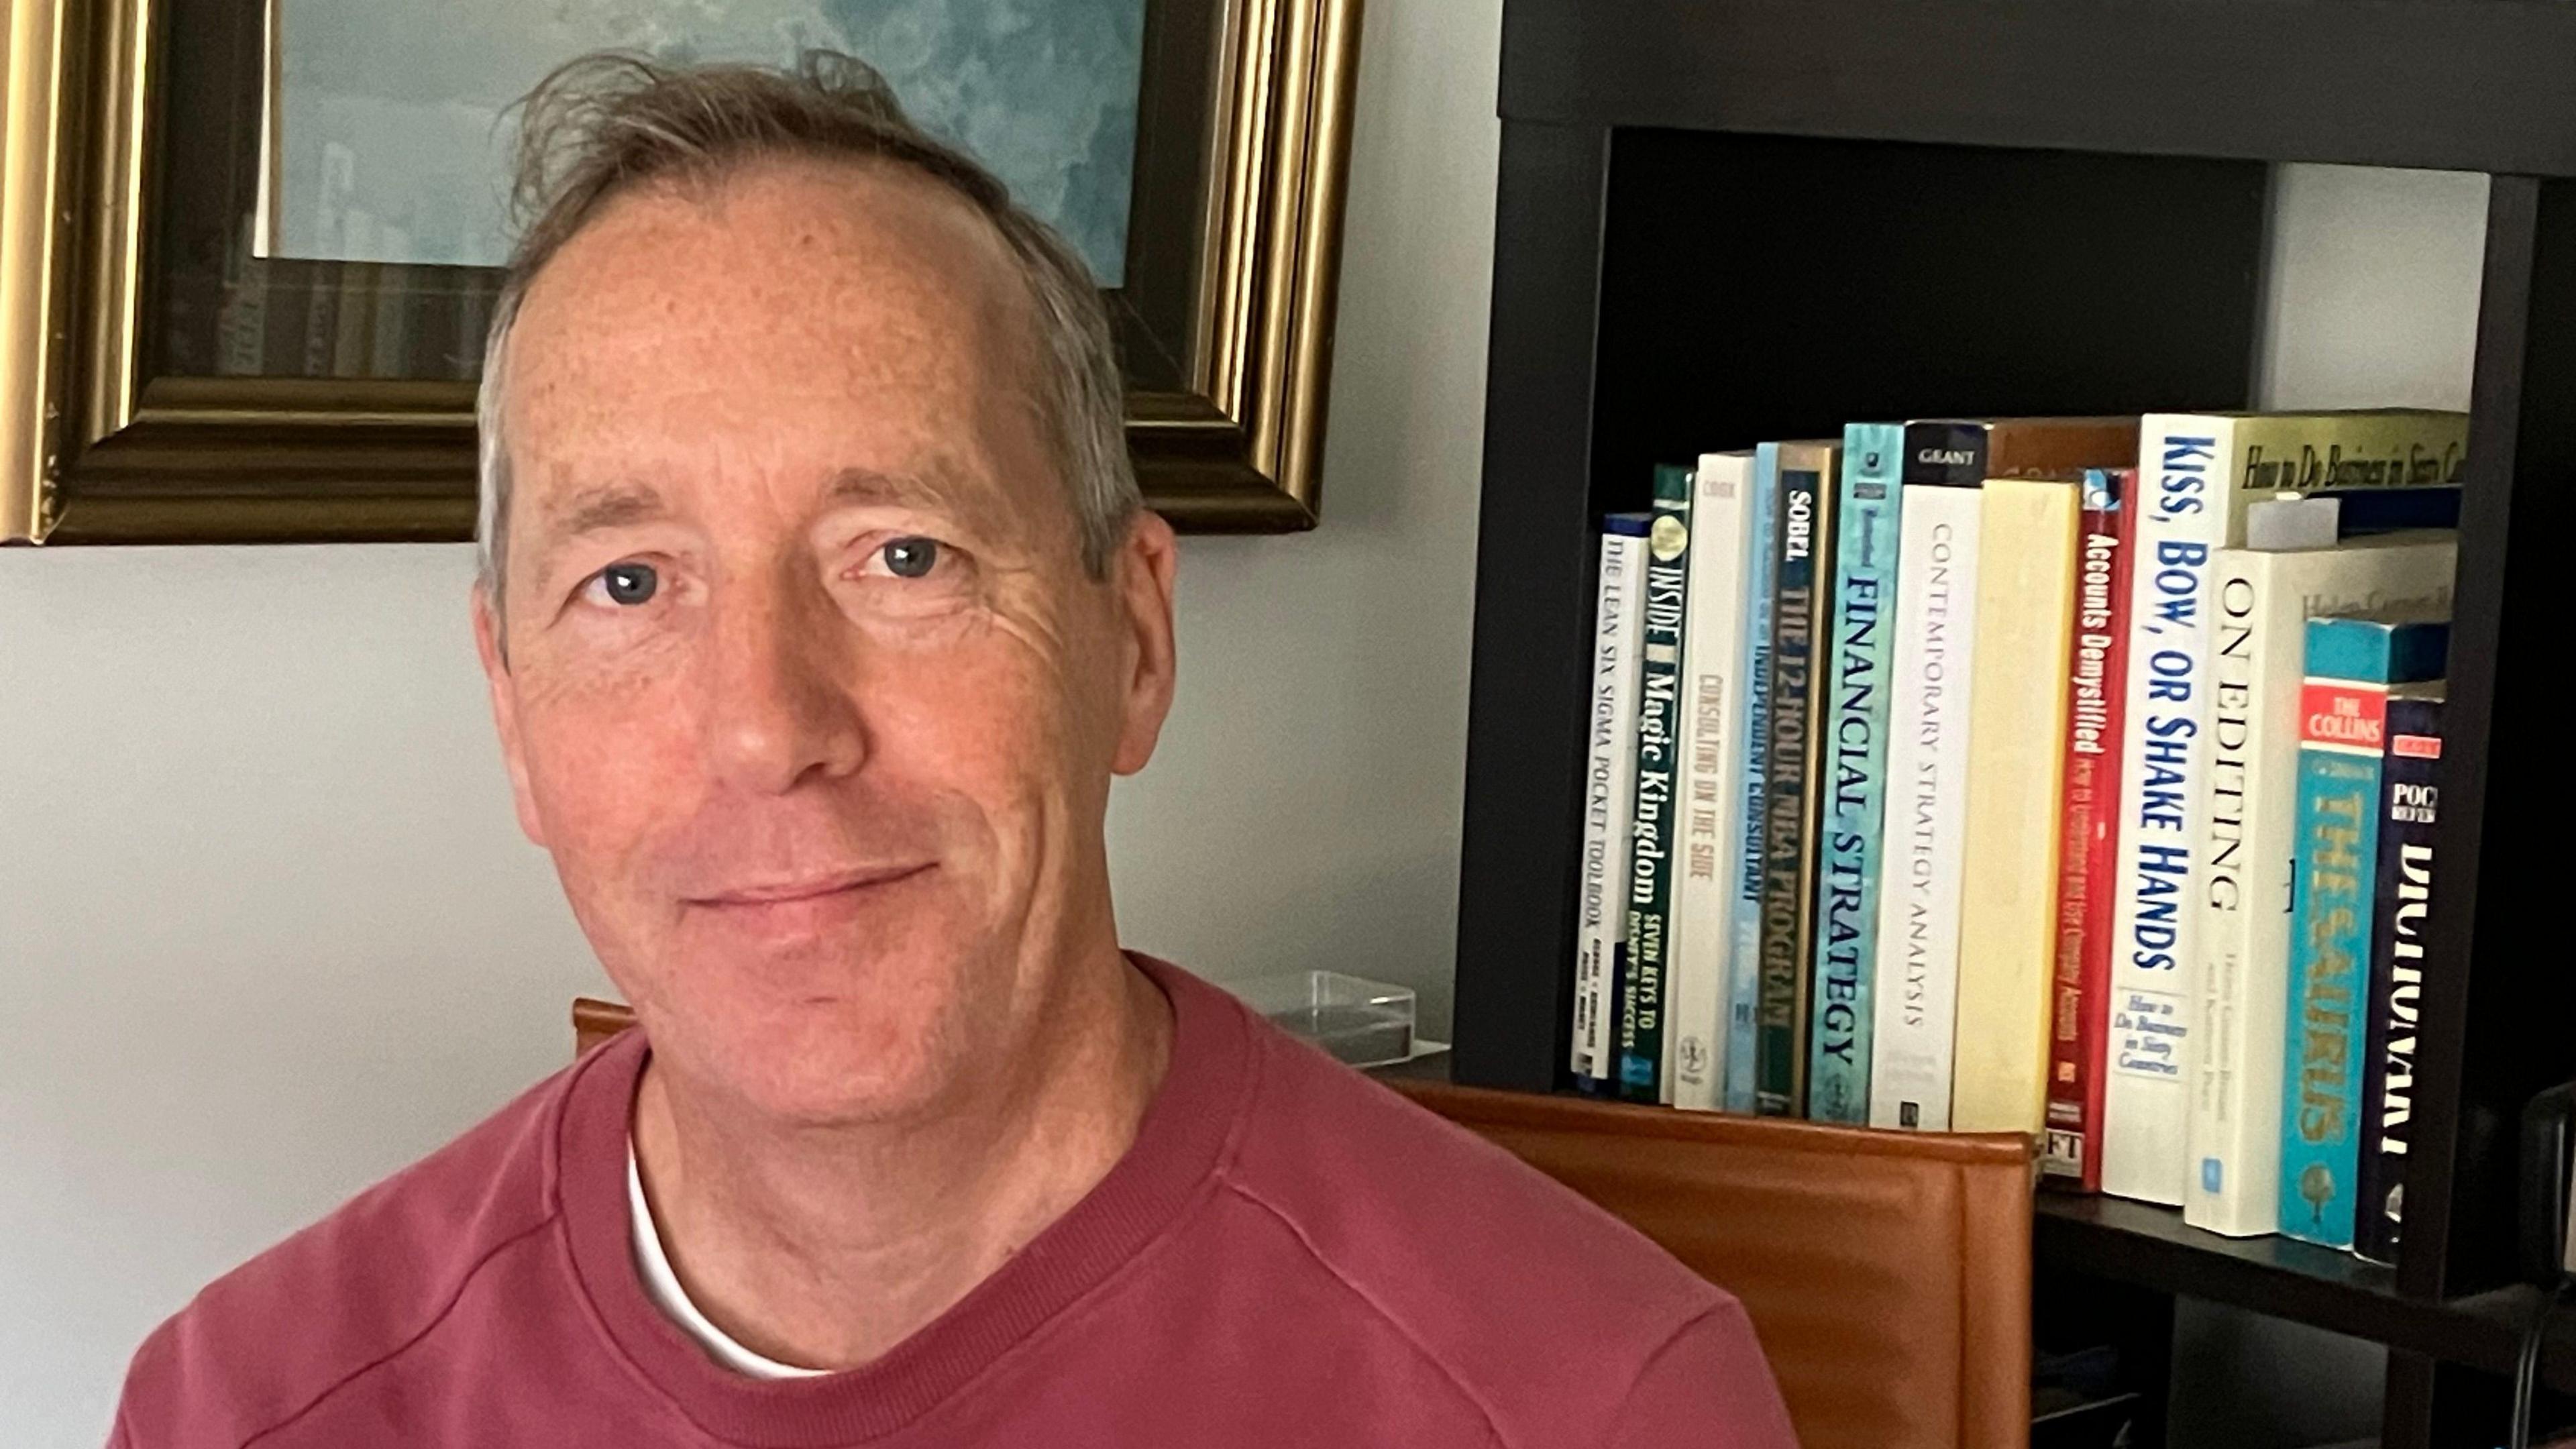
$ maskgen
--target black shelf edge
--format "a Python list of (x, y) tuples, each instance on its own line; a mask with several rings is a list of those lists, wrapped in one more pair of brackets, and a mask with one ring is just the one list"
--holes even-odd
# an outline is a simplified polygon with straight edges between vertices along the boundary
[(2229, 1238), (2185, 1225), (2179, 1210), (2116, 1198), (2043, 1191), (2036, 1204), (2033, 1250), (2037, 1263), (2187, 1296), (2245, 1307), (2359, 1337), (2431, 1352), (2448, 1331), (2449, 1319), (2439, 1302), (2408, 1298), (2397, 1292), (2395, 1270), (2362, 1261), (2347, 1253), (2279, 1237)]
[[(2398, 1291), (2395, 1271), (2335, 1250), (2280, 1237), (2230, 1238), (2186, 1226), (2179, 1210), (2119, 1199), (2043, 1191), (2036, 1205), (2033, 1251), (2036, 1265), (2233, 1306), (2310, 1325), (2434, 1360), (2503, 1375), (2513, 1373), (2521, 1333), (2541, 1300), (2540, 1289), (2519, 1285), (2449, 1300), (2420, 1299)], [(2543, 1376), (2553, 1389), (2576, 1392), (2576, 1312), (2562, 1312), (2549, 1336)]]
[(1505, 19), (1500, 110), (1511, 119), (2093, 151), (2471, 170), (2553, 176), (2576, 174), (2576, 7), (2506, 0), (1713, 0), (1508, 0)]

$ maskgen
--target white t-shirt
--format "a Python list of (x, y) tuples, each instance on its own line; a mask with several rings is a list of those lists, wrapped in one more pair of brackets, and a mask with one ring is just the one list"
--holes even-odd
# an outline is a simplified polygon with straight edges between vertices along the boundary
[(792, 1366), (767, 1358), (741, 1345), (710, 1321), (690, 1299), (667, 1258), (642, 1184), (636, 1156), (630, 1140), (627, 1165), (634, 1255), (646, 1294), (657, 1308), (721, 1365), (752, 1378), (771, 1380), (822, 1377), (827, 1371)]

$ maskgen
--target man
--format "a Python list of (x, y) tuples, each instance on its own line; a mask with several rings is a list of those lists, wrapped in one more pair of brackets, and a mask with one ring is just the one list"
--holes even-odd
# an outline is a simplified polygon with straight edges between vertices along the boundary
[(483, 381), (485, 563), (472, 615), (523, 829), (551, 853), (579, 921), (642, 1024), (457, 1141), (211, 1287), (141, 1348), (113, 1434), (126, 1449), (400, 1446), (1787, 1445), (1786, 1415), (1739, 1306), (1564, 1190), (1266, 1027), (1211, 986), (1117, 947), (1102, 838), (1109, 780), (1146, 764), (1174, 691), (1173, 535), (1139, 503), (1122, 444), (1119, 377), (1103, 313), (1080, 263), (979, 168), (914, 131), (864, 67), (817, 58), (795, 76), (597, 60), (561, 71), (530, 102), (525, 155), (535, 218), (510, 271)]

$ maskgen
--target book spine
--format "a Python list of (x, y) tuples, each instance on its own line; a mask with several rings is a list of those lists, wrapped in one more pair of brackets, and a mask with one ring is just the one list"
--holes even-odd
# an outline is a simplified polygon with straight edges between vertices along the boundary
[(2104, 1192), (2175, 1206), (2183, 1201), (2188, 1129), (2188, 1071), (2196, 970), (2192, 858), (2200, 838), (2198, 802), (2208, 640), (2206, 576), (2212, 552), (2228, 541), (2235, 421), (2226, 418), (2152, 415), (2142, 420), (2136, 556), (2132, 572), (2128, 679), (2123, 692), (2126, 729), (2120, 762), (2116, 894), (2106, 1038), (2101, 1184)]
[(1629, 857), (1627, 823), (1636, 747), (1637, 673), (1645, 519), (1633, 515), (1608, 519), (1601, 539), (1590, 714), (1584, 839), (1582, 849), (1569, 1068), (1579, 1082), (1598, 1084), (1611, 1077), (1611, 1010), (1618, 956), (1625, 947)]
[[(2294, 710), (2299, 678), (2299, 600), (2274, 582), (2282, 556), (2229, 548), (2213, 564), (2208, 766), (2201, 788), (2204, 821), (2199, 912), (2199, 1040), (2190, 1078), (2183, 1207), (2186, 1224), (2233, 1237), (2276, 1231), (2281, 1060), (2298, 757)], [(2264, 868), (2277, 851), (2280, 870)]]
[(264, 271), (254, 271), (242, 276), (227, 276), (216, 315), (215, 371), (222, 376), (255, 376), (267, 373), (268, 292)]
[(2380, 681), (2311, 676), (2302, 688), (2298, 825), (2298, 914), (2294, 929), (2289, 988), (2278, 1205), (2280, 1233), (2331, 1247), (2350, 1247), (2353, 1239), (2366, 976), (2387, 687)]
[(447, 345), (446, 363), (450, 376), (461, 381), (479, 378), (497, 295), (500, 273), (494, 269), (469, 269), (457, 289), (456, 331)]
[(270, 261), (246, 270), (245, 284), (256, 287), (265, 295), (259, 309), (265, 320), (264, 332), (259, 342), (259, 375), (303, 376), (305, 342), (310, 330), (312, 288), (295, 284), (304, 268), (282, 267)]
[(2239, 1237), (2277, 1232), (2284, 1059), (2299, 788), (2299, 719), (2305, 619), (2386, 609), (2425, 614), (2447, 613), (2456, 549), (2446, 541), (2274, 553), (2231, 547), (2213, 556), (2208, 769), (2202, 789), (2206, 826), (2200, 891), (2198, 1037), (2192, 1068), (2184, 1221), (2193, 1227)]
[(1974, 865), (1962, 886), (1952, 1130), (2040, 1133), (2044, 1122), (2067, 693), (2064, 682), (2075, 596), (2078, 484), (2040, 479), (1989, 479), (1984, 488), (1984, 555), (1977, 606), (1979, 643), (1970, 707), (1970, 749), (1964, 855)]
[(1674, 783), (1678, 762), (1681, 664), (1686, 632), (1692, 470), (1669, 465), (1656, 469), (1654, 514), (1647, 538), (1641, 622), (1636, 766), (1630, 825), (1632, 839), (1627, 944), (1619, 986), (1619, 1091), (1627, 1099), (1651, 1103), (1660, 1101), (1666, 976), (1669, 960), (1675, 814)]
[(1800, 1115), (1805, 1104), (1814, 870), (1813, 833), (1817, 801), (1812, 785), (1817, 740), (1815, 644), (1827, 621), (1819, 617), (1831, 568), (1832, 450), (1783, 451), (1773, 569), (1771, 682), (1764, 812), (1764, 875), (1761, 903), (1757, 1110), (1765, 1115)]
[(1818, 872), (1808, 1115), (1815, 1120), (1861, 1125), (1868, 1121), (1876, 944), (1886, 792), (1886, 746), (1896, 591), (1899, 586), (1904, 430), (1900, 425), (1853, 424), (1846, 431), (1838, 500), (1833, 575), (1831, 648), (1825, 666)]
[(365, 377), (370, 345), (369, 333), (373, 315), (373, 291), (383, 268), (372, 261), (344, 262), (338, 269), (338, 297), (335, 314), (335, 334), (326, 375), (339, 378)]
[(1760, 966), (1762, 890), (1766, 872), (1766, 788), (1769, 746), (1772, 630), (1771, 568), (1779, 486), (1778, 445), (1766, 444), (1756, 452), (1746, 523), (1745, 567), (1739, 584), (1745, 618), (1739, 677), (1744, 681), (1734, 722), (1742, 760), (1735, 815), (1738, 835), (1727, 992), (1728, 1039), (1723, 1098), (1725, 1111), (1753, 1114), (1758, 1108), (1758, 1034), (1762, 977)]
[(2387, 706), (2375, 917), (2373, 926), (2365, 1058), (2363, 1128), (2356, 1179), (2355, 1253), (2368, 1260), (2393, 1265), (2399, 1248), (2425, 953), (2423, 945), (2435, 862), (2434, 851), (2439, 799), (2436, 778), (2441, 752), (2441, 700), (2426, 698), (2391, 698)]
[[(2380, 762), (2388, 735), (2388, 685), (2409, 677), (2397, 629), (2363, 619), (2311, 619), (2306, 626), (2306, 677), (2298, 692), (2298, 914), (2290, 934), (2290, 991), (2280, 1105), (2280, 1233), (2334, 1248), (2350, 1248), (2362, 1112), (2362, 1048), (2370, 971), (2370, 902), (2379, 878)], [(2436, 627), (2411, 631), (2414, 643), (2440, 634)]]
[(347, 269), (347, 263), (327, 263), (310, 267), (307, 281), (299, 288), (305, 303), (305, 326), (295, 370), (304, 377), (331, 377), (338, 338), (338, 309), (342, 292), (341, 274)]
[(1744, 524), (1753, 484), (1750, 454), (1712, 454), (1700, 459), (1692, 508), (1691, 568), (1683, 695), (1685, 725), (1678, 827), (1682, 842), (1679, 854), (1666, 1030), (1672, 1103), (1684, 1109), (1714, 1110), (1723, 1105), (1735, 892), (1741, 853), (1740, 789), (1743, 753), (1735, 728), (1745, 603), (1740, 585), (1747, 542)]
[(449, 268), (406, 267), (415, 280), (417, 303), (407, 311), (405, 370), (397, 376), (412, 377), (454, 376), (453, 363), (461, 351), (471, 349), (481, 356), (482, 336), (466, 336), (468, 299), (466, 287)]
[(2069, 663), (2055, 970), (2043, 1173), (2084, 1191), (2099, 1191), (2104, 1041), (2115, 900), (2117, 798), (2131, 566), (2134, 548), (2133, 469), (2089, 471), (2078, 529), (2078, 580)]
[(1958, 956), (1958, 907), (1963, 876), (1969, 692), (1976, 643), (1975, 602), (1978, 590), (1981, 488), (1907, 483), (1900, 554), (1885, 826), (1871, 1081), (1871, 1121), (1873, 1126), (1940, 1131), (1949, 1129)]
[(422, 293), (412, 278), (413, 268), (391, 264), (381, 264), (372, 298), (373, 309), (367, 377), (398, 378), (409, 375), (412, 367), (411, 347), (413, 319)]

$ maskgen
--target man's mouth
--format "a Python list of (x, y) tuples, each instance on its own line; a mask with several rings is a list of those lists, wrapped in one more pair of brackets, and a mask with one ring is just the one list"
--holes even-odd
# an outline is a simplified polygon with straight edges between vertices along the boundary
[(758, 913), (775, 908), (827, 902), (905, 880), (931, 869), (929, 862), (863, 866), (819, 874), (741, 883), (688, 899), (692, 905), (719, 910)]

